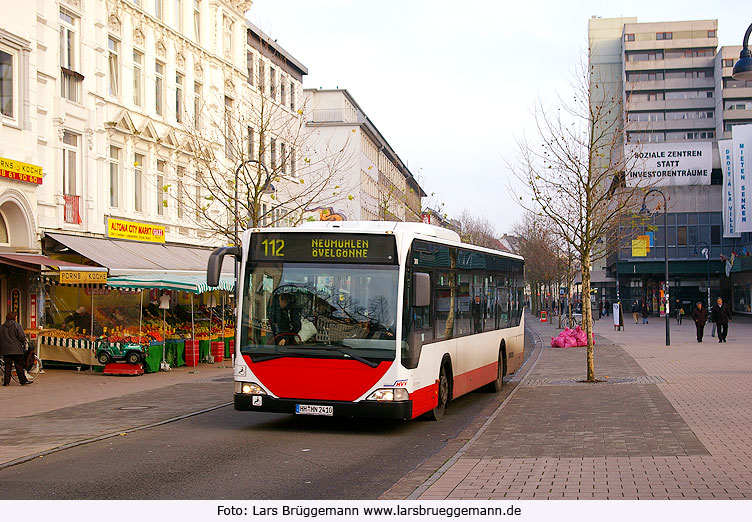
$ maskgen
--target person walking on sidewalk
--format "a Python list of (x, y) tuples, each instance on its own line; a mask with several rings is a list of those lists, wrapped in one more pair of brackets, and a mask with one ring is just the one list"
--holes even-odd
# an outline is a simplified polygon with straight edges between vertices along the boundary
[(679, 303), (677, 306), (677, 324), (680, 325), (682, 324), (683, 317), (685, 313), (683, 306)]
[(728, 324), (731, 319), (731, 311), (729, 305), (723, 302), (722, 298), (718, 297), (716, 304), (713, 308), (712, 313), (712, 321), (716, 324), (719, 342), (726, 342), (726, 339), (728, 331)]
[(633, 303), (631, 310), (635, 324), (638, 324), (640, 311), (641, 311), (639, 303), (636, 299)]
[(643, 303), (641, 311), (643, 320), (642, 323), (644, 324), (648, 324), (648, 318), (650, 314), (650, 310), (648, 308), (647, 303)]
[(692, 317), (694, 321), (696, 326), (697, 338), (697, 342), (702, 342), (704, 331), (704, 327), (707, 321), (707, 309), (703, 308), (702, 302), (697, 302), (695, 307), (692, 312)]
[(3, 382), (3, 386), (8, 386), (10, 383), (12, 367), (15, 363), (16, 370), (21, 386), (32, 383), (26, 377), (24, 366), (24, 352), (26, 344), (26, 337), (21, 326), (16, 320), (17, 316), (15, 312), (10, 311), (7, 314), (5, 323), (0, 328), (0, 352), (4, 358), (5, 370)]

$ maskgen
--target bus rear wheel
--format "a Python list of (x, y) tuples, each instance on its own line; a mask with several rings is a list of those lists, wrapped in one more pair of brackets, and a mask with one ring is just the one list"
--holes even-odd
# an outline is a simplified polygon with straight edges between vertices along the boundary
[(491, 393), (497, 393), (501, 391), (503, 386), (503, 378), (507, 371), (505, 354), (505, 350), (500, 350), (498, 358), (497, 375), (496, 379), (483, 387), (483, 391)]
[(445, 409), (449, 399), (449, 379), (447, 375), (446, 366), (442, 363), (438, 381), (438, 403), (436, 407), (428, 413), (429, 419), (436, 421), (440, 420), (443, 417)]

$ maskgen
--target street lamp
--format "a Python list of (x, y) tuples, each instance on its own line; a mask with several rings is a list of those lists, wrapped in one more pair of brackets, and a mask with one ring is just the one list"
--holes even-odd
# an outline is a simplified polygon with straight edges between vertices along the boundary
[(654, 192), (660, 194), (664, 200), (663, 212), (664, 218), (664, 246), (665, 268), (665, 312), (666, 334), (666, 346), (670, 346), (670, 327), (669, 312), (670, 308), (669, 303), (669, 280), (668, 257), (668, 240), (667, 217), (667, 199), (664, 193), (660, 189), (653, 188), (645, 193), (641, 211), (646, 210), (646, 206), (645, 204), (648, 196)]
[(707, 299), (708, 303), (706, 308), (710, 311), (711, 303), (710, 275), (710, 247), (705, 241), (700, 241), (695, 244), (694, 249), (694, 254), (700, 254), (701, 252), (698, 252), (697, 247), (701, 245), (705, 247), (702, 252), (705, 255), (707, 262)]
[(734, 79), (741, 80), (752, 80), (752, 52), (749, 48), (749, 39), (752, 32), (752, 24), (750, 24), (745, 33), (743, 41), (743, 48), (740, 54), (740, 58), (733, 67), (732, 76)]

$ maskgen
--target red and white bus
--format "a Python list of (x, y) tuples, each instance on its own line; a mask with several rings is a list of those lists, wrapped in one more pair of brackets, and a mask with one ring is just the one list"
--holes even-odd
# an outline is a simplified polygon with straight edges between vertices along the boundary
[(216, 249), (209, 260), (208, 284), (216, 286), (223, 257), (229, 253), (240, 260), (235, 366), (234, 409), (310, 415), (358, 416), (409, 419), (425, 414), (439, 420), (450, 400), (480, 387), (499, 392), (503, 376), (517, 370), (523, 362), (523, 259), (519, 256), (461, 243), (456, 232), (422, 223), (364, 222), (316, 222), (293, 228), (255, 229), (244, 232), (241, 248), (227, 247)]

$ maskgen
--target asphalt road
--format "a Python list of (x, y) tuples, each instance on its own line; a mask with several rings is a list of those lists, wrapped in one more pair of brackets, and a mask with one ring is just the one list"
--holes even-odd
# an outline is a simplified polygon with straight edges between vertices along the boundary
[(474, 418), (500, 399), (501, 395), (475, 392), (451, 402), (440, 422), (418, 420), (409, 422), (362, 419), (345, 419), (239, 412), (227, 407), (172, 423), (69, 449), (0, 471), (0, 499), (374, 499), (458, 435)]

